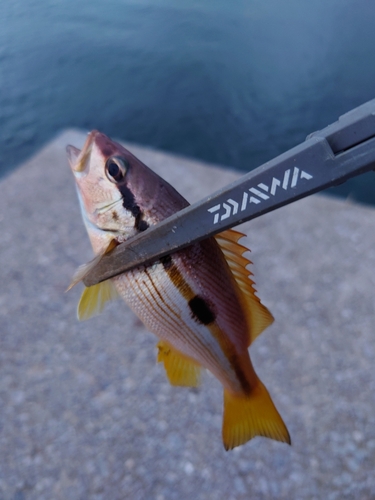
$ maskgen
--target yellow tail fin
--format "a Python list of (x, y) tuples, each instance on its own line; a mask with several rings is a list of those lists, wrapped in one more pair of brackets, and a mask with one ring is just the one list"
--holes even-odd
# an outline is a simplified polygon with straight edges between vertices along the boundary
[(267, 437), (279, 441), (291, 444), (289, 433), (282, 419), (274, 405), (270, 396), (267, 390), (259, 379), (257, 385), (249, 396), (237, 396), (224, 389), (224, 408), (222, 433), (224, 446), (227, 451), (245, 443), (257, 435)]

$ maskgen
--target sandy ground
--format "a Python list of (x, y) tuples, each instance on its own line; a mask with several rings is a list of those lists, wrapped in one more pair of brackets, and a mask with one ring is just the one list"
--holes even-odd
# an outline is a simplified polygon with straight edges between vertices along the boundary
[[(316, 195), (245, 224), (259, 294), (277, 320), (253, 345), (250, 352), (257, 371), (266, 384), (291, 433), (292, 447), (259, 437), (232, 452), (225, 452), (221, 442), (222, 391), (220, 384), (207, 373), (199, 390), (169, 387), (161, 365), (155, 365), (156, 341), (121, 300), (110, 305), (99, 317), (80, 324), (76, 318), (76, 306), (80, 293), (79, 287), (64, 293), (75, 268), (92, 257), (90, 246), (81, 219), (73, 181), (65, 156), (65, 144), (82, 145), (85, 135), (70, 129), (59, 136), (32, 159), (0, 182), (0, 246), (1, 252), (0, 341), (0, 500), (63, 499), (271, 499), (375, 499), (375, 308), (375, 210)], [(192, 202), (239, 176), (236, 172), (134, 146), (130, 150), (179, 189)]]

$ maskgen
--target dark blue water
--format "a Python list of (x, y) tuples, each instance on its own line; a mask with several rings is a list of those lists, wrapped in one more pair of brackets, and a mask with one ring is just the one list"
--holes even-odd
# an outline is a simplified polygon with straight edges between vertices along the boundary
[[(14, 168), (64, 127), (96, 128), (112, 136), (246, 170), (253, 168), (302, 141), (308, 133), (326, 126), (341, 114), (375, 96), (375, 2), (371, 0), (198, 0), (1, 0), (0, 7), (0, 165), (2, 173)], [(336, 192), (366, 202), (375, 203), (375, 173), (343, 184)]]

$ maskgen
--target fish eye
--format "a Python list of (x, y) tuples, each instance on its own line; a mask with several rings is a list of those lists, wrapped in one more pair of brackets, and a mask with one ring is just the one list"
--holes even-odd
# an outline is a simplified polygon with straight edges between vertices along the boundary
[(107, 178), (112, 182), (117, 183), (121, 182), (124, 178), (128, 169), (129, 165), (126, 159), (119, 157), (114, 156), (109, 158), (106, 162), (105, 169)]

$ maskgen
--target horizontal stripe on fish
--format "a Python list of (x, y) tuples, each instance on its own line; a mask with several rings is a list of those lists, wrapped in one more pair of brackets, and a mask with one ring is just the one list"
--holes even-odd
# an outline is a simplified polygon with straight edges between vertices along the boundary
[[(162, 315), (160, 320), (163, 324), (163, 329), (160, 329), (160, 337), (170, 341), (170, 337), (179, 342), (189, 336), (189, 343), (195, 343), (194, 348), (204, 351), (206, 349), (206, 345), (199, 336), (196, 336), (192, 330), (185, 323), (183, 315), (186, 314), (186, 301), (184, 297), (180, 295), (178, 289), (171, 283), (166, 274), (160, 273), (160, 266), (159, 268), (148, 270), (147, 275), (140, 270), (141, 277), (137, 276), (136, 281), (138, 285), (138, 295), (141, 300), (145, 298), (150, 294), (153, 302), (153, 306), (152, 310), (156, 311), (155, 306), (157, 304), (160, 311), (171, 320), (171, 309), (177, 320), (174, 324), (174, 328), (165, 328), (166, 326)], [(118, 279), (117, 286), (120, 291), (128, 286), (133, 287), (133, 279), (129, 280), (124, 276), (124, 283), (120, 283), (121, 279)], [(214, 358), (211, 353), (207, 353), (208, 361), (213, 362)], [(150, 293), (151, 287), (158, 289), (159, 293)], [(188, 319), (192, 327), (196, 327), (190, 317)], [(143, 308), (140, 314), (144, 315), (148, 312)], [(163, 301), (159, 300), (160, 294), (164, 297)], [(152, 275), (152, 280), (146, 278), (146, 276), (150, 277)], [(150, 321), (145, 317), (145, 321)], [(168, 332), (168, 338), (165, 337)]]
[[(135, 278), (133, 273), (132, 279), (128, 280), (124, 279), (118, 279), (116, 284), (119, 291), (130, 288), (142, 305), (141, 312), (129, 302), (130, 307), (143, 318), (144, 322), (148, 324), (150, 328), (154, 328), (151, 322), (157, 319), (156, 323), (161, 325), (159, 337), (169, 341), (180, 342), (188, 335), (193, 348), (204, 351), (205, 345), (198, 336), (194, 335), (184, 323), (176, 299), (176, 294), (174, 293), (174, 299), (170, 298), (168, 292), (168, 287), (165, 288), (154, 271), (154, 279), (159, 284), (155, 285), (154, 280), (146, 279), (143, 274), (140, 278), (137, 272), (137, 278)], [(210, 354), (207, 361), (213, 362), (214, 359)], [(151, 291), (156, 288), (160, 289), (158, 293)], [(161, 292), (164, 296), (164, 301), (160, 300)], [(184, 307), (185, 299), (180, 306)], [(150, 270), (147, 274), (150, 276)], [(147, 311), (148, 306), (151, 308)], [(153, 310), (153, 314), (149, 313)]]
[[(127, 274), (114, 279), (118, 291), (122, 296), (132, 290), (139, 300), (132, 300), (131, 296), (127, 301), (136, 314), (141, 317), (142, 321), (162, 339), (173, 343), (179, 350), (187, 356), (197, 360), (204, 366), (209, 367), (214, 374), (220, 379), (227, 377), (230, 381), (230, 387), (236, 391), (241, 390), (241, 378), (237, 374), (237, 368), (233, 367), (223, 351), (222, 346), (216, 337), (222, 337), (217, 325), (211, 330), (212, 325), (207, 326), (196, 322), (191, 316), (191, 312), (185, 297), (180, 293), (180, 289), (169, 278), (160, 264), (148, 269), (147, 274), (141, 271), (137, 272), (132, 271), (131, 277)], [(170, 323), (172, 319), (170, 309), (176, 311), (177, 322)], [(159, 293), (151, 293), (153, 288), (157, 288)], [(148, 295), (152, 298), (145, 305)], [(134, 287), (134, 281), (137, 282), (137, 292)], [(163, 301), (160, 300), (159, 295), (163, 295)], [(190, 288), (186, 283), (185, 290)], [(194, 291), (190, 291), (194, 297)]]

